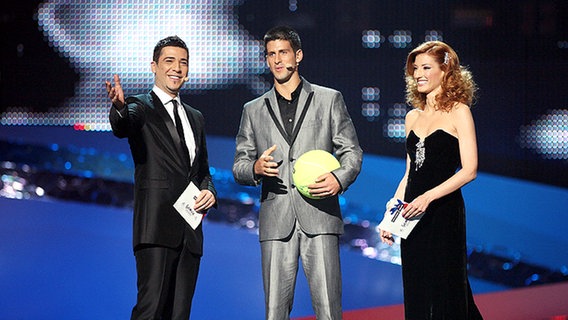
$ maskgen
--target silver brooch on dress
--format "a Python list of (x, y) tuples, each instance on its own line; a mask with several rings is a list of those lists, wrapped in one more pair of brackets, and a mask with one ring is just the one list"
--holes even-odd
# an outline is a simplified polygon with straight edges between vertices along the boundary
[(416, 171), (421, 167), (425, 160), (425, 152), (424, 139), (420, 138), (416, 145), (417, 149), (416, 150), (416, 156), (415, 161), (416, 167), (415, 169)]

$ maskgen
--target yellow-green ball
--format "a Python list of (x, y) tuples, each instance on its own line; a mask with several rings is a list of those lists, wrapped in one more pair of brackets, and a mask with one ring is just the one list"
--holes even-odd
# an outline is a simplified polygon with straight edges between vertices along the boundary
[(293, 168), (293, 180), (296, 187), (300, 193), (306, 197), (313, 199), (318, 199), (321, 197), (315, 197), (310, 194), (307, 186), (316, 182), (316, 178), (325, 173), (327, 173), (339, 168), (341, 163), (330, 153), (324, 150), (311, 150), (300, 156), (296, 161)]

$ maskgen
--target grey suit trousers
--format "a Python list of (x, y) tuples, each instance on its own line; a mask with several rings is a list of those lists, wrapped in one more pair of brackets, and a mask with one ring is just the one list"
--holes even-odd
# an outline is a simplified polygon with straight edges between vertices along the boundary
[(297, 221), (290, 237), (283, 240), (270, 240), (261, 242), (262, 268), (265, 295), (266, 315), (266, 320), (288, 320), (292, 309), (296, 279), (300, 257), (310, 290), (312, 305), (318, 320), (335, 320), (342, 319), (341, 295), (342, 287), (339, 253), (339, 235), (327, 234), (311, 236), (302, 231)]

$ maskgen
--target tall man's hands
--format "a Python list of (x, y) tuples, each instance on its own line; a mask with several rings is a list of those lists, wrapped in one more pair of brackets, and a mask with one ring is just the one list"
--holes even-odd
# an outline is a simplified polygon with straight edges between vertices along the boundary
[(259, 158), (254, 164), (254, 173), (260, 176), (277, 177), (279, 174), (278, 166), (281, 164), (273, 161), (274, 157), (271, 154), (276, 150), (277, 146), (273, 144), (273, 146), (263, 152)]
[(311, 195), (317, 197), (329, 197), (337, 195), (341, 191), (341, 187), (335, 176), (331, 173), (325, 173), (317, 178), (315, 183), (308, 185), (308, 190)]
[[(308, 186), (310, 194), (317, 197), (329, 197), (337, 195), (341, 191), (341, 187), (335, 176), (330, 173), (325, 173), (317, 178), (314, 184)], [(279, 162), (275, 162), (272, 153), (276, 150), (277, 146), (273, 145), (262, 153), (258, 160), (254, 163), (254, 173), (259, 176), (277, 177), (279, 174), (278, 168), (280, 164)]]
[(119, 76), (116, 73), (114, 76), (114, 81), (115, 85), (113, 87), (110, 81), (105, 81), (106, 89), (109, 97), (113, 105), (118, 109), (122, 109), (125, 103), (124, 93), (122, 88), (121, 85)]

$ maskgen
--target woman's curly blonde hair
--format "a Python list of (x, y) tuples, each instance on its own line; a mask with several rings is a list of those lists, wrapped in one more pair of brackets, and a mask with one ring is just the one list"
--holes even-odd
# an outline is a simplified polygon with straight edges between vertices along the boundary
[(460, 65), (458, 57), (456, 53), (450, 46), (443, 42), (439, 41), (429, 41), (423, 43), (410, 52), (407, 58), (406, 65), (405, 79), (406, 85), (406, 102), (413, 107), (423, 110), (426, 104), (426, 94), (418, 92), (416, 81), (413, 76), (414, 70), (414, 63), (417, 55), (425, 53), (434, 58), (440, 65), (440, 67), (445, 73), (441, 86), (443, 91), (435, 97), (437, 103), (436, 108), (443, 111), (449, 112), (457, 101), (470, 107), (474, 101), (477, 88), (470, 71), (465, 67)]

